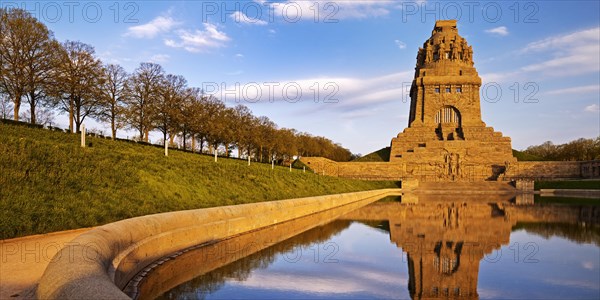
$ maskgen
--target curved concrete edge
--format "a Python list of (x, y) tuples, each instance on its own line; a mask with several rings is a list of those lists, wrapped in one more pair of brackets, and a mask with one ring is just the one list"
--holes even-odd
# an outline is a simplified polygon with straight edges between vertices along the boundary
[(122, 290), (139, 271), (163, 257), (175, 252), (203, 243), (222, 239), (246, 232), (309, 215), (318, 212), (371, 198), (377, 199), (390, 195), (401, 195), (401, 189), (384, 189), (378, 190), (248, 204), (166, 213), (133, 218), (98, 227), (76, 238), (57, 253), (46, 269), (38, 285), (36, 296), (41, 299), (130, 299)]

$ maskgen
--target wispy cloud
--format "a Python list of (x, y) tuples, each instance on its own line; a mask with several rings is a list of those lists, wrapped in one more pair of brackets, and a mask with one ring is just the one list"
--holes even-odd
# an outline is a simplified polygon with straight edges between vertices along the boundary
[(551, 58), (545, 61), (529, 65), (521, 69), (526, 72), (542, 72), (559, 76), (570, 76), (600, 71), (600, 40), (600, 27), (578, 31), (570, 34), (551, 37), (528, 44), (521, 52), (524, 53), (546, 53), (550, 54)]
[(165, 39), (165, 45), (175, 48), (182, 48), (190, 52), (203, 52), (211, 49), (224, 47), (231, 38), (226, 33), (219, 30), (216, 25), (208, 23), (203, 23), (204, 30), (179, 30), (176, 32), (178, 40), (170, 39)]
[(552, 90), (545, 93), (547, 95), (555, 95), (574, 94), (580, 94), (595, 93), (597, 96), (600, 91), (600, 85), (585, 85), (587, 86), (582, 86), (566, 88), (562, 89)]
[(170, 58), (170, 55), (164, 54), (155, 54), (157, 55), (153, 55), (150, 59), (150, 62), (159, 63), (163, 63), (167, 62)]
[(484, 31), (487, 33), (489, 33), (493, 35), (506, 36), (509, 34), (508, 28), (505, 26), (500, 26), (498, 27), (486, 30)]
[(168, 16), (159, 16), (154, 19), (148, 23), (140, 25), (129, 27), (127, 31), (124, 36), (136, 38), (155, 38), (158, 34), (168, 32), (175, 27), (180, 24), (172, 18)]
[[(482, 74), (482, 78), (487, 82), (501, 82), (535, 74), (540, 78), (549, 77), (568, 77), (596, 72), (600, 72), (600, 33), (600, 27), (595, 28), (586, 29), (567, 34), (553, 36), (548, 38), (532, 42), (528, 44), (520, 50), (515, 51), (514, 55), (525, 56), (532, 53), (536, 55), (527, 61), (538, 61), (524, 66), (516, 70), (506, 72)], [(547, 92), (547, 94), (555, 93), (553, 94), (572, 92), (585, 92), (595, 88), (591, 86), (585, 86), (582, 91), (577, 88), (563, 91), (559, 90)]]
[(406, 43), (403, 42), (399, 40), (395, 40), (395, 44), (397, 45), (399, 49), (406, 49), (407, 46)]
[(391, 10), (397, 1), (385, 0), (378, 1), (360, 0), (351, 1), (337, 0), (328, 0), (300, 1), (290, 0), (282, 2), (268, 3), (262, 0), (256, 2), (258, 2), (264, 5), (268, 5), (278, 17), (283, 17), (284, 21), (313, 20), (317, 20), (320, 22), (333, 22), (344, 19), (361, 19), (385, 16), (389, 15)]
[(239, 84), (235, 86), (227, 86), (226, 91), (219, 89), (215, 96), (226, 101), (230, 101), (234, 99), (251, 103), (263, 103), (277, 101), (281, 101), (293, 103), (300, 102), (336, 103), (335, 108), (341, 112), (371, 108), (376, 105), (408, 98), (408, 92), (412, 81), (413, 71), (396, 73), (369, 78), (335, 77), (318, 77), (293, 80), (271, 80), (262, 84), (257, 83)]
[(252, 18), (248, 16), (244, 13), (240, 11), (237, 11), (230, 15), (230, 18), (234, 20), (236, 23), (250, 25), (258, 25), (262, 26), (267, 25), (267, 22), (263, 20), (256, 18)]
[(586, 112), (599, 113), (600, 111), (600, 105), (596, 104), (591, 104), (593, 105), (586, 106), (584, 110)]

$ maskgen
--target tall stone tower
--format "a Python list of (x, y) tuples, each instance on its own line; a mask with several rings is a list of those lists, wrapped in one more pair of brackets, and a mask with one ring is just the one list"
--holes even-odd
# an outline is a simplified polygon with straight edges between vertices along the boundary
[(411, 102), (408, 127), (391, 142), (390, 163), (404, 163), (404, 172), (425, 179), (455, 180), (494, 179), (501, 175), (516, 160), (512, 155), (511, 139), (489, 127), (482, 121), (479, 92), (482, 81), (474, 67), (472, 47), (458, 33), (456, 20), (441, 20), (436, 22), (432, 35), (418, 51), (415, 75), (410, 92)]

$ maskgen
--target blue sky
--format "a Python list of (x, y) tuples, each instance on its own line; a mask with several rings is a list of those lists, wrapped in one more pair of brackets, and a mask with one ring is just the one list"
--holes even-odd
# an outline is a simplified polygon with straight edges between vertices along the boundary
[[(600, 135), (600, 9), (598, 1), (480, 2), (384, 1), (118, 1), (54, 2), (0, 1), (2, 6), (24, 7), (48, 26), (59, 40), (79, 40), (94, 46), (99, 57), (106, 63), (118, 63), (131, 72), (143, 61), (159, 62), (169, 73), (186, 76), (191, 86), (203, 87), (226, 101), (227, 105), (245, 104), (257, 115), (266, 115), (279, 125), (328, 137), (355, 152), (365, 154), (389, 145), (391, 138), (407, 127), (409, 104), (405, 90), (412, 80), (417, 50), (430, 35), (436, 19), (458, 19), (459, 32), (473, 46), (475, 65), (486, 87), (482, 92), (482, 113), (484, 122), (513, 139), (513, 148), (520, 149), (549, 140), (562, 143), (581, 137), (591, 138)], [(108, 131), (108, 126), (88, 121), (88, 126)], [(57, 117), (56, 122), (66, 122), (64, 117)]]

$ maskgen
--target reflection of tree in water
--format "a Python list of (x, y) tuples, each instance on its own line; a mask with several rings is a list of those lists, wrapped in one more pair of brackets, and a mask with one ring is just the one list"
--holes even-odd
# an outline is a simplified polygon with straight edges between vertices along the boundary
[(157, 299), (205, 299), (207, 295), (215, 292), (222, 288), (226, 281), (232, 279), (239, 281), (246, 281), (250, 276), (253, 270), (264, 269), (271, 265), (279, 254), (290, 252), (299, 247), (305, 247), (310, 245), (327, 241), (349, 227), (352, 221), (346, 220), (337, 220), (325, 225), (314, 228), (269, 247), (205, 274), (197, 277), (163, 294)]
[(518, 222), (512, 231), (516, 230), (523, 229), (529, 233), (532, 233), (540, 236), (546, 239), (556, 236), (570, 240), (579, 244), (586, 243), (592, 243), (600, 247), (600, 226), (597, 224), (586, 225), (580, 224), (558, 223), (538, 223)]

